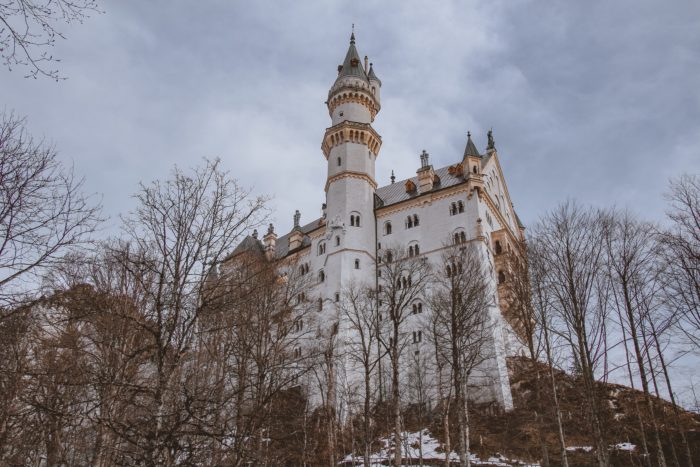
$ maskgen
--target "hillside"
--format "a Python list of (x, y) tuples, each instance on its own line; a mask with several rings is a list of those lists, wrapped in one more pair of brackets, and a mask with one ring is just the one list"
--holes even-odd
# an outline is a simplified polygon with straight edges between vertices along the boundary
[[(551, 466), (560, 465), (561, 458), (547, 366), (540, 363), (534, 368), (529, 360), (517, 357), (508, 360), (515, 410), (504, 414), (487, 405), (476, 406), (469, 412), (472, 423), (472, 452), (477, 459), (493, 459), (494, 463), (482, 462), (477, 465), (508, 465), (539, 464), (543, 458), (537, 416), (542, 418), (542, 435), (546, 443)], [(642, 461), (643, 445), (639, 419), (635, 406), (639, 407), (653, 461), (651, 416), (646, 412), (642, 393), (622, 385), (599, 383), (598, 388), (606, 406), (604, 419), (612, 466), (644, 465)], [(581, 386), (577, 378), (557, 370), (555, 376), (562, 414), (570, 467), (594, 465), (593, 441), (587, 420)], [(685, 465), (685, 450), (676, 421), (685, 433), (696, 465), (700, 464), (700, 415), (680, 410), (677, 419), (672, 404), (656, 398), (654, 402), (668, 465), (674, 465), (674, 451), (681, 465)], [(424, 453), (429, 453), (431, 458), (426, 460), (425, 465), (441, 465), (444, 454), (438, 445), (445, 440), (439, 415), (433, 412), (431, 422), (424, 434)], [(384, 438), (378, 442), (377, 456), (372, 456), (380, 463), (392, 449)], [(416, 421), (406, 419), (407, 435), (415, 440), (421, 428)], [(538, 371), (544, 380), (540, 403), (537, 399), (536, 384)], [(414, 461), (418, 454), (418, 446), (414, 440), (410, 452)], [(453, 432), (450, 439), (457, 440), (457, 434)]]

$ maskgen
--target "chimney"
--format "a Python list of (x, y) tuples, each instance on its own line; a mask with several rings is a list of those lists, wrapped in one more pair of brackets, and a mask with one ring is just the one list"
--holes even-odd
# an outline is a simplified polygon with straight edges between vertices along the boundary
[(435, 177), (435, 173), (432, 167), (429, 163), (429, 155), (424, 149), (420, 155), (421, 167), (417, 170), (418, 182), (419, 188), (421, 193), (423, 193), (432, 190), (433, 188)]
[(366, 73), (368, 73), (369, 68), (368, 67), (368, 57), (369, 56), (365, 55), (364, 60), (364, 68)]
[(277, 236), (274, 231), (274, 227), (272, 223), (270, 223), (268, 228), (267, 233), (263, 238), (265, 254), (268, 260), (274, 259), (275, 253)]

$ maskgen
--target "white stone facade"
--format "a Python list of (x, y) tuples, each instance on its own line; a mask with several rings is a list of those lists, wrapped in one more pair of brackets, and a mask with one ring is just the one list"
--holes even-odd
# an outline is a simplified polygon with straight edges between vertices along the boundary
[[(352, 38), (345, 60), (329, 93), (327, 102), (332, 125), (325, 132), (322, 147), (327, 163), (326, 199), (323, 217), (302, 225), (296, 215), (294, 231), (278, 238), (272, 232), (265, 236), (264, 247), (272, 259), (294, 258), (295, 264), (311, 274), (308, 298), (319, 301), (319, 323), (325, 327), (340, 320), (336, 304), (348, 283), (374, 284), (376, 280), (376, 260), (386, 248), (418, 248), (418, 253), (441, 270), (440, 257), (445, 248), (455, 237), (461, 241), (475, 242), (489, 268), (496, 306), (488, 311), (494, 322), (492, 343), (487, 347), (488, 357), (475, 377), (488, 382), (477, 399), (494, 402), (506, 409), (513, 408), (505, 357), (511, 350), (505, 344), (515, 335), (503, 314), (498, 301), (499, 264), (496, 258), (501, 249), (522, 240), (522, 228), (513, 209), (490, 133), (488, 148), (481, 155), (469, 138), (465, 155), (456, 155), (454, 166), (433, 170), (425, 153), (416, 177), (379, 188), (376, 183), (375, 164), (381, 145), (381, 138), (370, 126), (380, 109), (380, 83), (372, 69), (362, 65)], [(408, 333), (421, 331), (425, 321), (417, 318), (409, 323)], [(409, 350), (430, 351), (424, 339)], [(347, 375), (352, 384), (352, 370), (338, 373)], [(347, 326), (339, 322), (340, 332), (347, 332)], [(423, 304), (423, 315), (430, 313), (427, 304)]]

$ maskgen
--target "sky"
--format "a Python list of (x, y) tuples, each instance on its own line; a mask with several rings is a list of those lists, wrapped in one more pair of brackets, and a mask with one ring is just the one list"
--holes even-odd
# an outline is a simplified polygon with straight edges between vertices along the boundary
[(139, 183), (168, 178), (174, 165), (187, 169), (202, 164), (202, 158), (219, 158), (232, 176), (257, 194), (269, 196), (276, 232), (288, 232), (295, 208), (301, 211), (303, 224), (319, 217), (327, 168), (319, 145), (330, 119), (324, 103), (347, 49), (353, 23), (360, 55), (368, 55), (382, 83), (382, 108), (373, 125), (384, 140), (376, 166), (379, 185), (388, 184), (392, 169), (399, 180), (415, 175), (422, 149), (428, 150), (435, 168), (460, 162), (469, 130), (480, 150), (486, 147), (486, 133), (491, 127), (514, 207), (527, 227), (566, 198), (588, 204), (629, 208), (649, 220), (663, 221), (668, 180), (685, 172), (700, 173), (700, 2), (689, 0), (666, 2), (644, 0), (547, 2), (526, 0), (458, 1), (248, 1), (121, 0), (100, 3), (103, 11), (82, 23), (60, 27), (66, 36), (52, 51), (66, 80), (26, 79), (23, 69), (0, 69), (0, 107), (27, 117), (29, 132), (56, 146), (60, 159), (85, 178), (85, 191), (101, 197), (107, 219), (105, 234), (117, 232), (120, 214), (132, 210)]

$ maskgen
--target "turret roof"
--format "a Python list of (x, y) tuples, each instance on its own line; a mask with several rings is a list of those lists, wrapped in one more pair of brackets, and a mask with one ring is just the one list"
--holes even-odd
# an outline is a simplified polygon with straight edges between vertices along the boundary
[(367, 75), (362, 64), (360, 57), (355, 46), (354, 32), (351, 36), (350, 44), (340, 72), (336, 81), (344, 77), (352, 76), (367, 80), (368, 79)]
[(370, 67), (368, 75), (368, 78), (371, 80), (377, 81), (381, 87), (381, 81), (376, 75), (373, 69), (373, 65), (374, 64), (370, 63)]
[(474, 157), (481, 157), (478, 150), (472, 140), (470, 132), (468, 132), (468, 138), (464, 153), (464, 158), (471, 156)]

